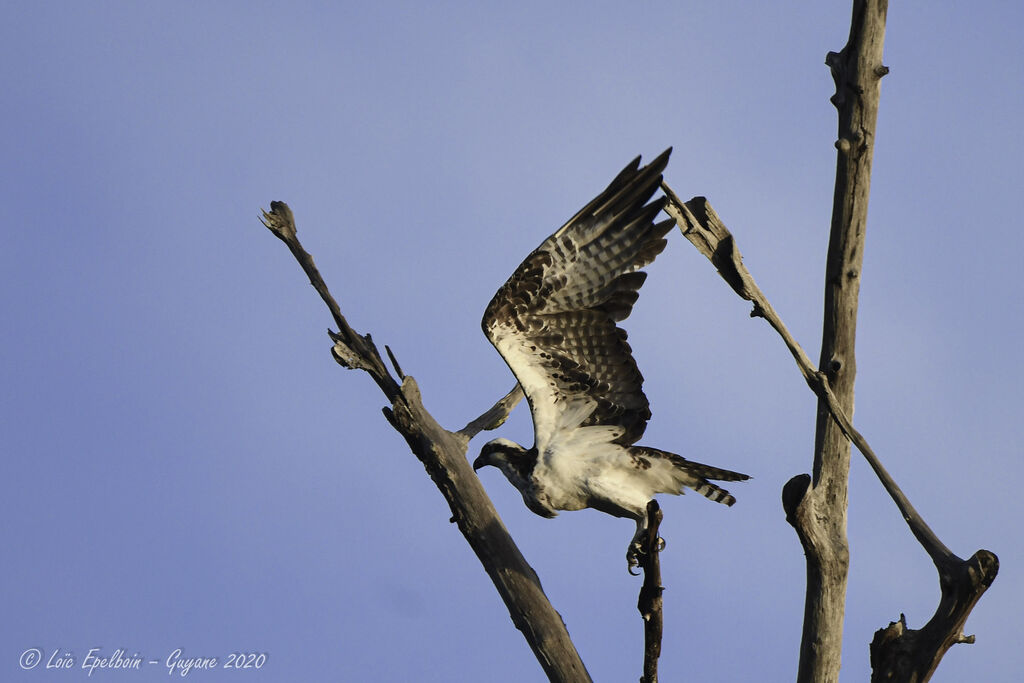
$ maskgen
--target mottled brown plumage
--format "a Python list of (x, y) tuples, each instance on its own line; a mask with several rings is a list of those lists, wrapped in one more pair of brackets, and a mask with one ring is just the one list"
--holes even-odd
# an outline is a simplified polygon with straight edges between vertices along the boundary
[(504, 438), (487, 443), (473, 466), (496, 465), (520, 491), (530, 510), (549, 517), (560, 511), (589, 507), (637, 520), (638, 529), (627, 558), (634, 566), (637, 542), (646, 527), (646, 503), (657, 493), (682, 493), (683, 486), (691, 488), (716, 501), (731, 505), (736, 499), (706, 479), (741, 480), (748, 476), (692, 462), (666, 451), (634, 445), (643, 434), (651, 413), (642, 388), (643, 378), (632, 355), (625, 331), (616, 324), (629, 316), (647, 274), (639, 271), (664, 249), (673, 221), (654, 222), (666, 199), (650, 200), (658, 188), (671, 149), (641, 169), (638, 157), (617, 176), (607, 188), (529, 255), (494, 296), (485, 312), (481, 326), (519, 380), (530, 406), (535, 430), (535, 447), (528, 450)]

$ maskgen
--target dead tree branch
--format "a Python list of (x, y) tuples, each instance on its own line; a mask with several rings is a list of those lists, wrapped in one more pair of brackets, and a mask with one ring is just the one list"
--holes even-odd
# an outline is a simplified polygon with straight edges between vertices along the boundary
[(548, 677), (552, 681), (591, 681), (590, 677), (569, 637), (563, 621), (545, 596), (538, 577), (515, 545), (465, 456), (470, 438), (481, 430), (501, 424), (517, 400), (515, 389), (485, 414), (472, 422), (461, 432), (450, 432), (439, 425), (423, 406), (419, 390), (413, 377), (402, 374), (392, 353), (388, 352), (402, 383), (391, 376), (370, 336), (357, 334), (348, 324), (316, 268), (312, 258), (299, 242), (292, 212), (285, 203), (274, 201), (262, 218), (264, 225), (287, 245), (330, 310), (339, 331), (330, 333), (334, 358), (345, 367), (367, 371), (381, 389), (392, 406), (383, 408), (384, 416), (406, 440), (414, 454), (419, 458), (452, 509), (451, 521), (456, 523), (488, 573), (505, 603), (516, 626), (523, 634)]
[(663, 586), (661, 585), (660, 552), (664, 546), (664, 542), (659, 536), (659, 529), (663, 514), (656, 500), (652, 500), (647, 504), (648, 526), (639, 560), (644, 573), (644, 580), (638, 599), (638, 609), (644, 622), (644, 634), (645, 638), (643, 674), (639, 683), (658, 683), (658, 661), (660, 657), (663, 631)]
[(955, 556), (938, 538), (913, 506), (885, 468), (862, 434), (854, 428), (831, 388), (827, 374), (814, 368), (810, 358), (789, 331), (742, 261), (742, 257), (730, 232), (704, 197), (697, 197), (683, 204), (671, 189), (662, 185), (671, 200), (665, 211), (677, 218), (687, 238), (715, 264), (722, 276), (741, 297), (754, 303), (751, 317), (762, 317), (780, 335), (794, 359), (807, 384), (824, 404), (844, 436), (857, 446), (897, 506), (912, 532), (936, 564)]
[(521, 386), (517, 383), (510, 392), (485, 413), (468, 424), (457, 433), (469, 440), (481, 431), (486, 430), (494, 430), (501, 426), (507, 419), (512, 410), (524, 397)]
[[(785, 342), (807, 384), (825, 405), (840, 431), (858, 448), (896, 505), (911, 531), (937, 567), (942, 595), (939, 606), (931, 620), (920, 630), (907, 629), (904, 617), (877, 633), (871, 646), (874, 681), (926, 681), (947, 649), (957, 642), (974, 642), (962, 636), (962, 628), (972, 608), (994, 579), (998, 570), (998, 558), (989, 550), (979, 550), (966, 561), (954, 554), (937, 536), (903, 493), (861, 433), (855, 429), (831, 388), (827, 374), (815, 368), (810, 359), (782, 321), (746, 267), (731, 233), (705, 198), (697, 197), (685, 203), (664, 183), (663, 189), (670, 199), (665, 211), (675, 218), (687, 239), (714, 264), (723, 278), (740, 297), (753, 303), (752, 317), (763, 317)], [(799, 475), (789, 482), (783, 492), (784, 506), (789, 517), (800, 513), (797, 506), (810, 483), (809, 475)], [(919, 678), (898, 677), (895, 672), (912, 670)]]
[[(838, 111), (837, 166), (829, 246), (826, 261), (823, 334), (818, 369), (826, 375), (843, 414), (853, 415), (856, 367), (855, 341), (860, 279), (864, 251), (871, 168), (882, 75), (886, 74), (882, 62), (887, 0), (854, 0), (850, 36), (839, 58), (828, 57), (837, 91), (831, 99)], [(828, 401), (819, 398), (812, 477), (797, 475), (786, 485), (787, 519), (793, 525), (805, 551), (807, 574), (805, 609), (797, 683), (837, 680), (840, 666), (849, 560), (847, 520), (850, 443), (829, 410)]]

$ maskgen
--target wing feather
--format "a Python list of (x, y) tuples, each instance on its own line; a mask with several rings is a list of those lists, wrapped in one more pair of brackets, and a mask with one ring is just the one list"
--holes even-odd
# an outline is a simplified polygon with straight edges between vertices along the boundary
[(617, 175), (610, 185), (530, 254), (494, 296), (484, 313), (482, 327), (518, 379), (531, 406), (538, 450), (542, 452), (560, 435), (581, 426), (604, 426), (618, 444), (631, 445), (640, 438), (650, 417), (649, 403), (642, 389), (643, 378), (631, 354), (626, 332), (615, 324), (629, 316), (647, 274), (637, 270), (652, 261), (666, 246), (665, 236), (675, 221), (652, 222), (664, 205), (664, 198), (649, 201), (658, 188), (671, 150), (666, 151), (642, 169), (638, 157)]

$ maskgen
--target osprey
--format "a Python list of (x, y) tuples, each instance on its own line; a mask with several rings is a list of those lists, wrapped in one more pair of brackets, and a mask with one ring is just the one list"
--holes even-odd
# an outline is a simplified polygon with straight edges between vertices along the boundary
[(639, 156), (620, 173), (608, 187), (530, 254), (492, 298), (483, 316), (482, 329), (514, 373), (529, 403), (535, 431), (535, 445), (528, 449), (503, 437), (487, 442), (473, 466), (476, 471), (487, 465), (496, 466), (521, 493), (528, 508), (543, 517), (554, 517), (558, 511), (588, 508), (635, 520), (638, 528), (626, 552), (629, 569), (637, 567), (641, 540), (648, 526), (646, 504), (658, 493), (682, 494), (689, 487), (711, 500), (731, 506), (736, 498), (708, 480), (741, 481), (749, 476), (690, 461), (674, 453), (638, 445), (651, 413), (625, 331), (615, 324), (628, 317), (647, 274), (638, 270), (651, 262), (666, 246), (665, 236), (675, 221), (652, 222), (665, 205), (665, 196), (647, 203), (658, 189), (671, 148), (641, 169)]

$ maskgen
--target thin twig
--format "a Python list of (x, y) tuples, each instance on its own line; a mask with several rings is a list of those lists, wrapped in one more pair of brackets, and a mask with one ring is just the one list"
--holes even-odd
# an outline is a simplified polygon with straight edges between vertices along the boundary
[(400, 378), (404, 379), (405, 375), (400, 366), (395, 355), (389, 346), (385, 344), (385, 350), (388, 357), (395, 371)]
[(368, 372), (390, 401), (394, 401), (400, 394), (399, 384), (389, 373), (369, 335), (364, 338), (356, 333), (349, 325), (319, 272), (312, 257), (302, 246), (297, 237), (297, 230), (292, 212), (285, 202), (271, 201), (271, 212), (262, 211), (261, 221), (271, 232), (285, 243), (328, 308), (339, 330), (338, 334), (328, 332), (336, 345), (335, 359), (345, 365), (345, 358), (358, 359), (356, 366)]

